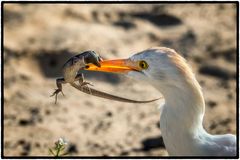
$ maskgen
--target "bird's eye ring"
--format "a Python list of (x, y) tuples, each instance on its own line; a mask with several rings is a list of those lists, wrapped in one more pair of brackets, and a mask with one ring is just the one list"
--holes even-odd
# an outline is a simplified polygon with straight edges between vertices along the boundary
[(148, 65), (146, 61), (139, 61), (139, 63), (138, 64), (141, 69), (147, 69), (148, 67)]

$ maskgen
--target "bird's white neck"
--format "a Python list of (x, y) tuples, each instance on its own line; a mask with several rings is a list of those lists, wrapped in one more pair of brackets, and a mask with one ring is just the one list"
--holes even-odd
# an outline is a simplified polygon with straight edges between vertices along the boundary
[[(163, 87), (162, 85), (159, 89), (163, 95), (165, 99), (165, 104), (162, 111), (161, 116), (160, 123), (160, 127), (165, 144), (169, 152), (180, 154), (185, 153), (184, 149), (185, 150), (191, 151), (192, 147), (196, 144), (191, 144), (195, 138), (207, 134), (203, 128), (202, 124), (205, 108), (204, 100), (202, 94), (202, 92), (198, 83), (194, 77), (193, 81), (185, 82), (180, 85), (176, 86), (167, 86), (167, 88)], [(184, 148), (185, 145), (189, 146)], [(181, 152), (181, 146), (183, 150)]]
[(181, 127), (186, 127), (188, 132), (193, 132), (200, 127), (202, 127), (202, 123), (203, 117), (205, 110), (205, 104), (204, 99), (202, 95), (202, 92), (198, 83), (195, 79), (192, 83), (182, 83), (181, 85), (177, 86), (173, 86), (172, 89), (165, 90), (162, 92), (164, 96), (166, 109), (168, 110), (169, 116), (174, 116), (175, 120), (177, 120), (177, 123), (181, 123)]

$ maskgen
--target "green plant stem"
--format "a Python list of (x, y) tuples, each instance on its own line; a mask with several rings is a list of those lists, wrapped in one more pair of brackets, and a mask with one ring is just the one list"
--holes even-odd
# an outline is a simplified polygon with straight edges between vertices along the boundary
[(58, 157), (60, 152), (61, 146), (59, 145), (58, 144), (56, 157)]

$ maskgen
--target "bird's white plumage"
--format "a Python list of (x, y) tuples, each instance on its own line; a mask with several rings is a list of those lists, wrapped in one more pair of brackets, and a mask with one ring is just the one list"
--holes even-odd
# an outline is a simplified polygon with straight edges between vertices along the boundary
[(170, 155), (179, 155), (202, 156), (236, 156), (236, 136), (231, 134), (219, 135), (211, 135), (207, 133), (203, 127), (202, 123), (205, 110), (205, 104), (200, 85), (197, 81), (192, 71), (183, 58), (173, 50), (165, 47), (158, 47), (156, 48), (152, 48), (136, 54), (129, 58), (133, 61), (143, 60), (147, 62), (149, 66), (148, 69), (138, 72), (132, 71), (127, 74), (134, 78), (143, 80), (151, 84), (162, 93), (165, 99), (165, 104), (162, 110), (160, 122), (160, 128), (165, 145), (167, 150)]

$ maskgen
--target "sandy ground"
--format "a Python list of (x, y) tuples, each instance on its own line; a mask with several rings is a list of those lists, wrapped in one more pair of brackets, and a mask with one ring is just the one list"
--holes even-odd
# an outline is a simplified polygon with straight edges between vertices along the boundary
[[(225, 4), (212, 4), (144, 5), (126, 5), (122, 4), (114, 5), (86, 5), (82, 4), (68, 5), (56, 5), (6, 4), (4, 8), (4, 133), (4, 155), (8, 156), (12, 155), (25, 156), (49, 155), (48, 148), (54, 146), (54, 142), (61, 137), (65, 138), (68, 142), (68, 149), (69, 155), (78, 156), (167, 156), (159, 127), (159, 120), (160, 114), (158, 107), (163, 101), (146, 104), (131, 104), (112, 101), (90, 96), (78, 91), (69, 85), (64, 86), (65, 98), (60, 94), (58, 103), (54, 105), (54, 98), (50, 97), (55, 88), (55, 78), (61, 75), (61, 66), (72, 55), (88, 50), (94, 50), (106, 59), (115, 58), (126, 58), (135, 53), (154, 46), (163, 46), (173, 48), (184, 56), (192, 67), (202, 87), (206, 103), (206, 113), (204, 119), (204, 126), (208, 132), (215, 134), (236, 133), (236, 26), (235, 22), (236, 12), (236, 6)], [(139, 100), (159, 97), (161, 94), (148, 84), (118, 75), (86, 72), (85, 76), (87, 80), (92, 82), (97, 89), (121, 96)]]

